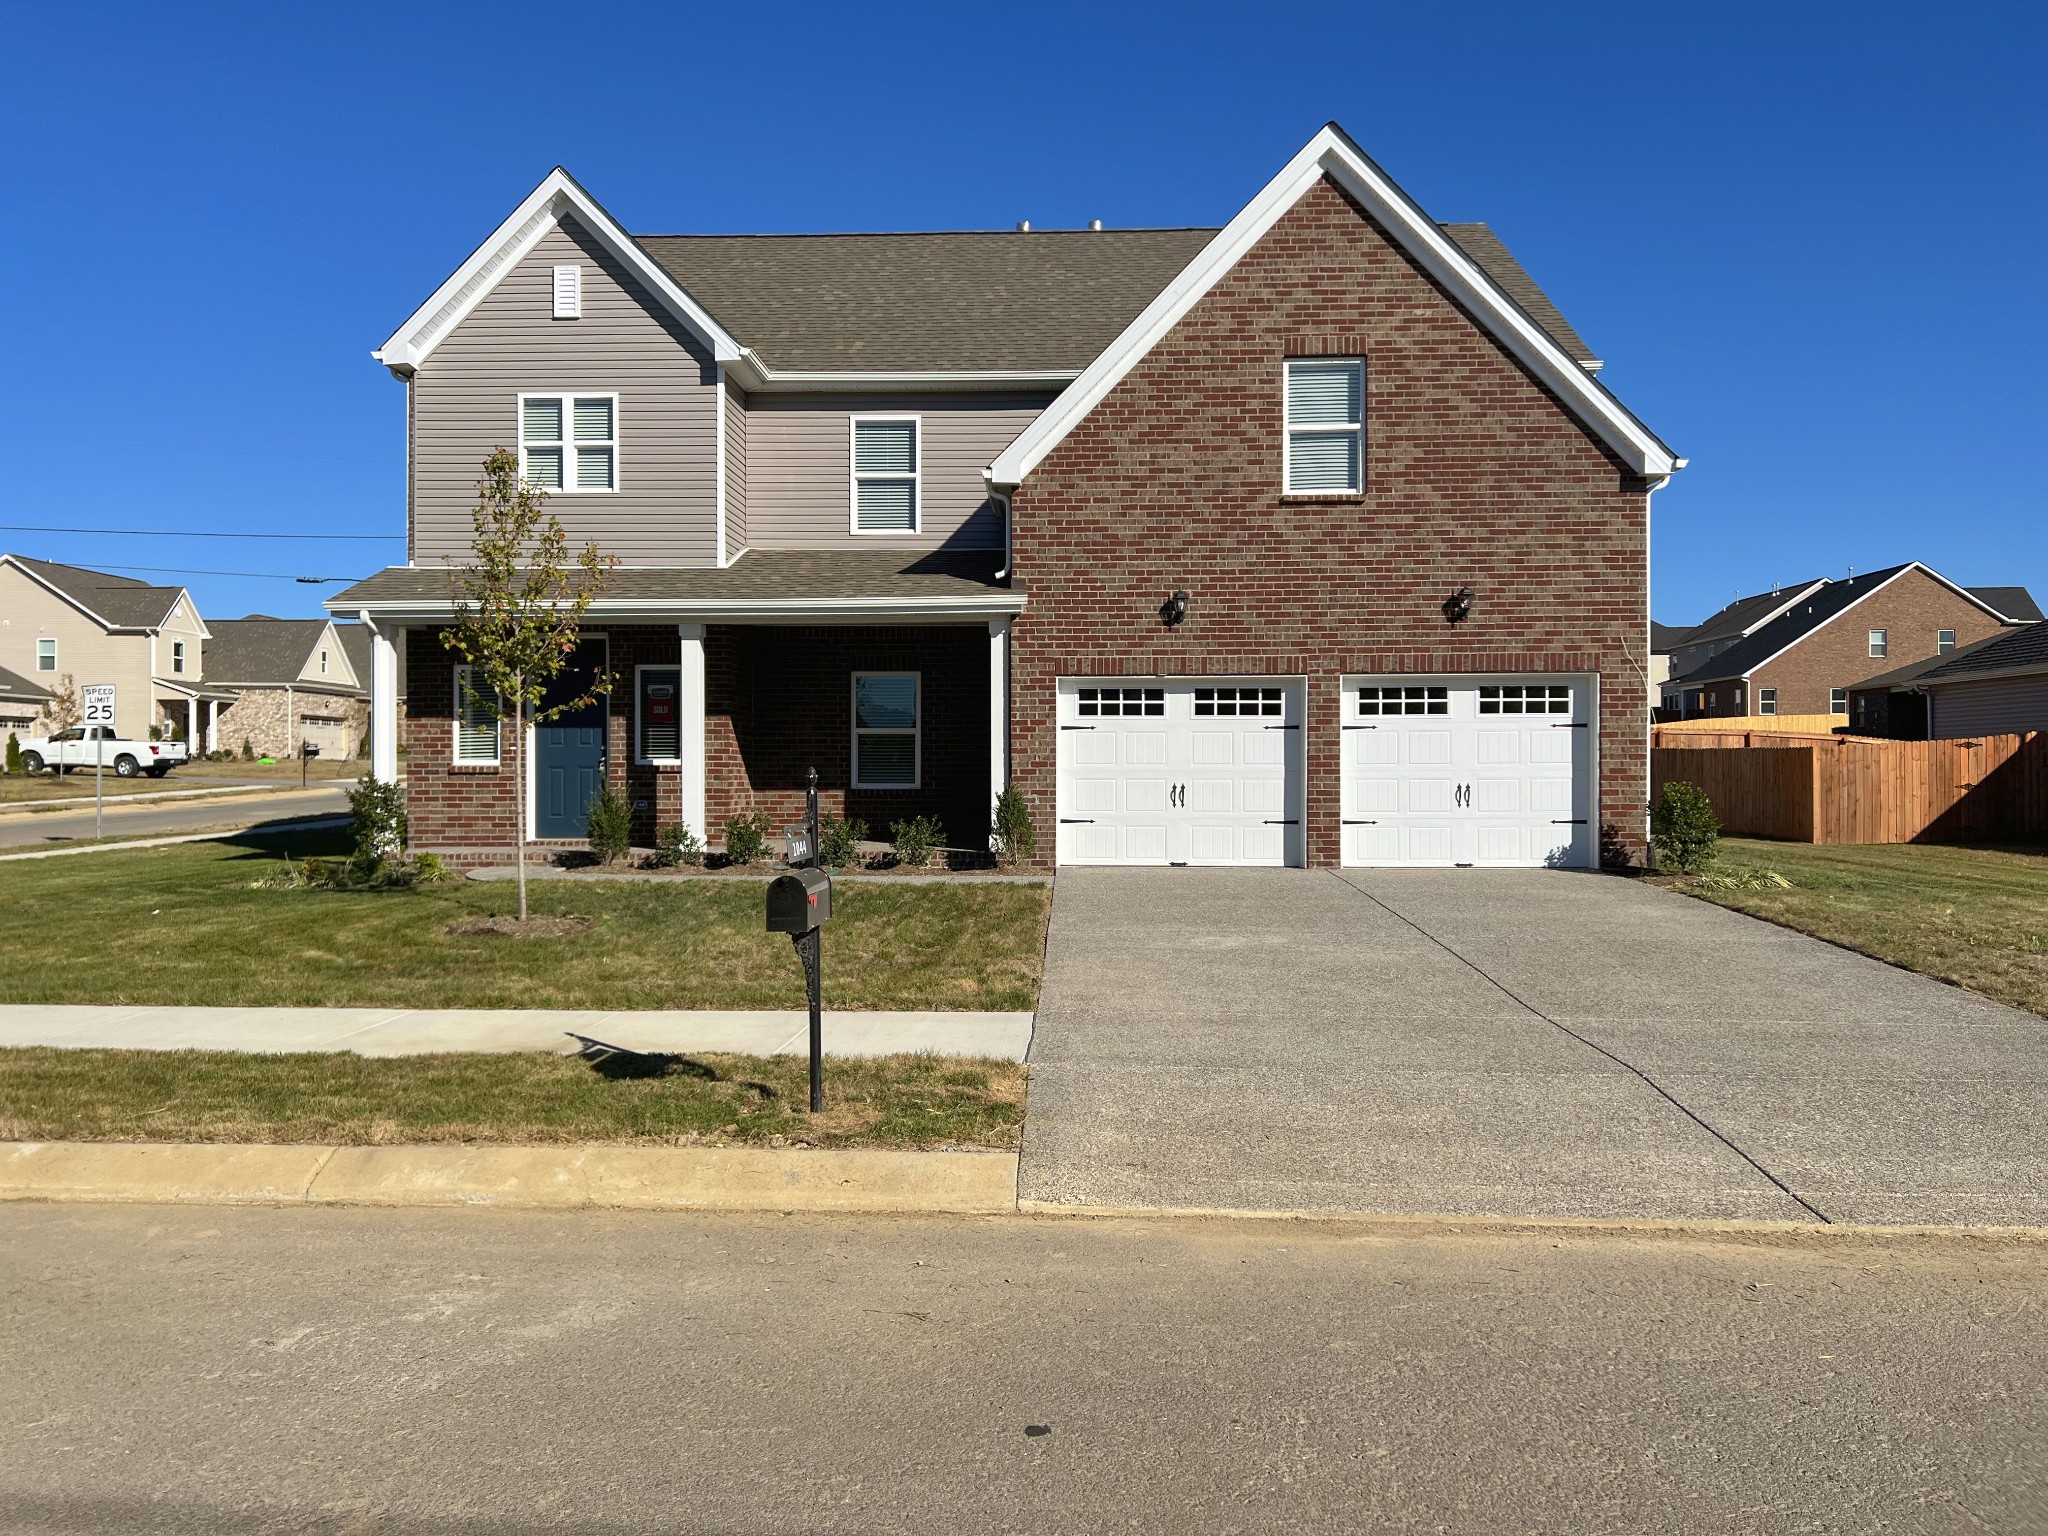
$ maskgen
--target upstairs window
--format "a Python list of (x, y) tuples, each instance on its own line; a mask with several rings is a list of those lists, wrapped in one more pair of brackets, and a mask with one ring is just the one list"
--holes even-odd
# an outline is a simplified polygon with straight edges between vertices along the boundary
[(1872, 658), (1885, 658), (1888, 654), (1888, 629), (1870, 629), (1868, 633), (1868, 655)]
[(1363, 361), (1354, 359), (1289, 360), (1285, 366), (1286, 442), (1283, 493), (1295, 495), (1358, 493), (1362, 490), (1362, 421)]
[(852, 420), (853, 533), (915, 533), (919, 526), (920, 423), (917, 417), (857, 417)]
[(617, 395), (520, 395), (521, 476), (529, 484), (553, 493), (608, 492), (617, 490)]
[(1757, 698), (1758, 713), (1762, 715), (1777, 715), (1777, 688), (1766, 687), (1758, 689)]
[(37, 641), (36, 660), (36, 671), (46, 673), (56, 672), (57, 662), (57, 641), (53, 638), (42, 638)]
[(469, 665), (457, 665), (455, 669), (455, 745), (454, 760), (461, 764), (496, 765), (500, 759), (500, 723), (496, 690)]
[(1950, 627), (1937, 630), (1937, 648), (1939, 654), (1947, 654), (1953, 652), (1956, 648), (1956, 631)]
[(171, 650), (171, 670), (174, 675), (182, 675), (186, 669), (186, 643), (181, 640), (173, 640)]
[(920, 755), (920, 675), (916, 673), (854, 673), (853, 678), (853, 785), (863, 789), (913, 789), (919, 787)]
[(1848, 704), (1849, 696), (1847, 688), (1837, 687), (1831, 690), (1830, 713), (1844, 715), (1848, 714)]

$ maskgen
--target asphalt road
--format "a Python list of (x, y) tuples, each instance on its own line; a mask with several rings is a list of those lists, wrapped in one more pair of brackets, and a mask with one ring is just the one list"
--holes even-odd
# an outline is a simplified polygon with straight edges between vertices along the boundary
[(1693, 1238), (1175, 1221), (861, 1219), (17, 1205), (0, 1210), (0, 1524), (11, 1533), (320, 1533), (1228, 1531), (1530, 1533), (2038, 1532), (2048, 1528), (2048, 1248), (1984, 1236)]
[[(104, 836), (108, 839), (171, 836), (214, 830), (242, 830), (263, 822), (346, 812), (347, 789), (331, 786), (247, 796), (214, 796), (131, 805), (108, 799), (104, 811)], [(16, 813), (0, 816), (0, 847), (23, 851), (93, 839), (95, 814), (89, 805), (85, 809), (32, 813)]]

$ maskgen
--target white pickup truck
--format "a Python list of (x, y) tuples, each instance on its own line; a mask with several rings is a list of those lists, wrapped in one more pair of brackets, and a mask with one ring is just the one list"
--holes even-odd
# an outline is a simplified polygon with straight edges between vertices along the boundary
[(189, 757), (187, 744), (174, 741), (136, 741), (119, 738), (112, 726), (72, 726), (46, 738), (32, 738), (19, 742), (23, 769), (34, 775), (47, 770), (59, 774), (75, 768), (88, 768), (103, 764), (125, 779), (144, 774), (158, 779)]

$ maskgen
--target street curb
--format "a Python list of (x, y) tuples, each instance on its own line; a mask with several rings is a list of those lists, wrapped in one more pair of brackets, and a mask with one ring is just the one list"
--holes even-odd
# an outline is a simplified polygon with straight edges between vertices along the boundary
[(362, 1147), (243, 1144), (0, 1142), (0, 1201), (682, 1210), (994, 1214), (1015, 1212), (1018, 1158), (1015, 1153), (674, 1147), (449, 1145)]
[(1237, 1221), (1346, 1227), (1363, 1232), (1384, 1231), (1390, 1236), (1446, 1231), (1463, 1235), (1558, 1236), (1628, 1235), (1638, 1237), (1785, 1239), (1831, 1238), (1938, 1239), (1972, 1238), (1991, 1242), (2048, 1245), (2048, 1226), (2025, 1226), (1798, 1222), (1732, 1218), (1524, 1217), (1494, 1214), (1475, 1215), (1435, 1212), (1379, 1212), (1305, 1208), (1277, 1210), (1214, 1207), (1102, 1206), (1067, 1204), (1020, 1197), (1016, 1203), (1018, 1214), (1079, 1219)]

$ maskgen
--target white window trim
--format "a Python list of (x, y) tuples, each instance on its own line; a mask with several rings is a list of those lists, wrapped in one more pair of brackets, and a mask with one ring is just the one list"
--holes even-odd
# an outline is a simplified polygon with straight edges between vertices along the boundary
[(1873, 659), (1888, 659), (1888, 628), (1873, 628), (1867, 631), (1868, 658)]
[[(857, 537), (906, 537), (922, 534), (922, 497), (924, 436), (921, 415), (908, 413), (868, 413), (849, 415), (849, 531)], [(909, 530), (887, 529), (862, 529), (859, 524), (858, 486), (863, 477), (857, 469), (857, 438), (859, 425), (866, 423), (899, 423), (910, 422), (914, 428), (914, 453), (913, 472), (909, 475), (867, 475), (867, 479), (900, 481), (908, 478), (912, 488), (912, 526)]]
[[(59, 646), (57, 637), (39, 636), (36, 643), (35, 670), (39, 673), (46, 672), (54, 674), (58, 669)], [(42, 647), (46, 641), (50, 648), (48, 667), (44, 666)]]
[(1778, 714), (1777, 701), (1777, 690), (1774, 686), (1757, 689), (1757, 714), (1762, 715), (1774, 715)]
[(171, 669), (172, 675), (183, 675), (185, 671), (186, 655), (184, 640), (174, 639), (171, 646)]
[(1957, 631), (1952, 628), (1937, 628), (1937, 654), (1951, 654), (1957, 649), (1958, 641)]
[[(598, 389), (539, 389), (517, 393), (515, 409), (515, 439), (518, 444), (519, 471), (522, 482), (527, 480), (527, 443), (524, 436), (525, 404), (530, 399), (555, 399), (562, 401), (564, 438), (563, 487), (548, 489), (547, 496), (619, 494), (623, 479), (623, 453), (621, 403), (618, 391)], [(612, 456), (612, 484), (608, 487), (578, 487), (575, 482), (573, 406), (576, 399), (608, 399), (611, 403), (612, 436), (609, 440)]]
[(319, 670), (321, 675), (326, 676), (329, 670), (329, 654), (327, 649), (321, 648), (319, 652)]
[[(1363, 419), (1365, 412), (1365, 360), (1362, 356), (1289, 357), (1283, 361), (1282, 394), (1282, 495), (1322, 499), (1363, 496), (1366, 471), (1364, 451)], [(1348, 424), (1314, 424), (1297, 427), (1289, 418), (1289, 396), (1292, 372), (1298, 365), (1346, 364), (1356, 368), (1359, 376), (1360, 421)], [(1291, 440), (1297, 431), (1311, 435), (1355, 434), (1359, 444), (1357, 456), (1358, 482), (1349, 488), (1295, 490), (1291, 474)]]
[(649, 757), (645, 752), (643, 740), (644, 728), (643, 713), (644, 697), (641, 674), (649, 670), (667, 671), (675, 675), (678, 718), (678, 748), (681, 742), (681, 716), (682, 686), (681, 663), (677, 662), (638, 663), (634, 669), (633, 700), (634, 764), (642, 766), (679, 766), (682, 761), (680, 754), (666, 757)]
[(490, 759), (462, 757), (462, 702), (465, 685), (476, 669), (471, 664), (456, 664), (453, 669), (451, 760), (456, 766), (473, 767), (497, 767), (502, 765), (503, 732), (506, 721), (502, 715), (495, 721), (496, 749)]
[[(1839, 714), (1846, 715), (1849, 711), (1849, 689), (1841, 687), (1831, 688), (1830, 709), (1830, 715)], [(1841, 700), (1838, 708), (1835, 703), (1837, 699)]]
[[(900, 671), (862, 670), (851, 673), (849, 681), (850, 781), (853, 788), (874, 791), (913, 791), (922, 789), (922, 729), (924, 700), (921, 671)], [(907, 731), (896, 728), (863, 728), (858, 725), (857, 685), (862, 678), (905, 678), (912, 678), (916, 684), (916, 706), (913, 726)], [(860, 736), (865, 735), (911, 735), (913, 742), (913, 778), (909, 784), (871, 784), (860, 779)]]

